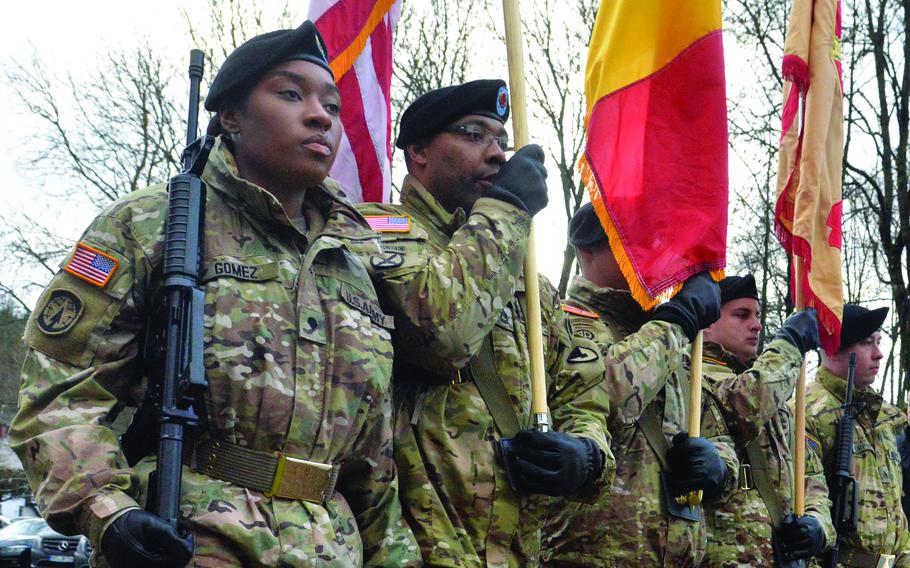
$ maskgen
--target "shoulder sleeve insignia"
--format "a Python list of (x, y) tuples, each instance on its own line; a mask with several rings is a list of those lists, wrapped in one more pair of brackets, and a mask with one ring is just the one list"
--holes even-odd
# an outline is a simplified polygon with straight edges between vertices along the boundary
[(83, 280), (102, 288), (108, 283), (117, 270), (119, 260), (98, 250), (79, 242), (73, 255), (64, 268), (65, 271)]
[(52, 292), (48, 300), (35, 317), (35, 323), (41, 331), (48, 335), (57, 335), (64, 334), (72, 328), (83, 313), (83, 303), (77, 294), (69, 290), (60, 289)]
[(820, 447), (820, 442), (814, 437), (806, 432), (806, 444), (814, 451), (818, 451)]
[(409, 215), (364, 215), (365, 218), (372, 230), (382, 233), (395, 232), (406, 233), (411, 231), (411, 220)]
[(599, 315), (597, 313), (586, 310), (567, 304), (562, 304), (562, 308), (565, 312), (584, 317), (592, 319), (599, 319)]

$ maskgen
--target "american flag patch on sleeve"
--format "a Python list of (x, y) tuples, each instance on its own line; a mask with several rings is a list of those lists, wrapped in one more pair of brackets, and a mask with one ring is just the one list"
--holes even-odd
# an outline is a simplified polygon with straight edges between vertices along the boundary
[(103, 287), (107, 284), (116, 271), (118, 264), (118, 260), (106, 254), (80, 242), (76, 246), (74, 255), (64, 268), (65, 271), (96, 286)]
[(410, 232), (410, 217), (406, 215), (366, 215), (365, 218), (371, 229), (377, 232)]

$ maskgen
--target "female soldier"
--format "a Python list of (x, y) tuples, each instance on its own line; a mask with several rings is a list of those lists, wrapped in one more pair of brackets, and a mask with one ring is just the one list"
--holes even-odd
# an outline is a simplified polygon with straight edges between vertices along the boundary
[(219, 136), (202, 176), (208, 187), (202, 277), (205, 299), (206, 416), (185, 453), (181, 505), (182, 522), (192, 535), (186, 539), (141, 507), (146, 497), (148, 473), (156, 467), (154, 455), (129, 468), (110, 421), (144, 380), (139, 341), (160, 284), (167, 193), (163, 184), (133, 193), (109, 206), (87, 229), (39, 301), (24, 336), (28, 347), (18, 413), (9, 438), (24, 464), (42, 514), (59, 532), (87, 534), (96, 548), (96, 561), (116, 566), (180, 566), (193, 559), (195, 566), (418, 565), (420, 561), (413, 535), (402, 521), (391, 449), (389, 380), (391, 369), (390, 318), (381, 313), (365, 269), (338, 239), (379, 247), (365, 223), (328, 176), (340, 139), (340, 98), (326, 59), (324, 43), (311, 21), (298, 28), (267, 33), (247, 41), (228, 57), (212, 84), (204, 106), (216, 114)]

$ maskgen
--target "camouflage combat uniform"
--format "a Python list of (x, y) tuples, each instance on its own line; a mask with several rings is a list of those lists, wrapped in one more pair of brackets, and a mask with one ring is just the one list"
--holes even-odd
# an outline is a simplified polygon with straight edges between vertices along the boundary
[[(542, 497), (518, 497), (508, 484), (505, 472), (494, 454), (494, 443), (500, 436), (476, 385), (465, 377), (466, 365), (490, 336), (497, 368), (521, 427), (531, 427), (529, 373), (521, 268), (531, 217), (512, 205), (490, 198), (479, 198), (468, 217), (462, 210), (449, 214), (418, 181), (409, 175), (403, 184), (402, 205), (365, 204), (359, 208), (365, 215), (410, 220), (405, 230), (382, 233), (382, 253), (365, 260), (374, 269), (374, 281), (388, 311), (396, 315), (395, 346), (396, 418), (395, 447), (404, 513), (415, 532), (428, 566), (531, 566), (537, 563), (540, 521), (535, 520)], [(545, 364), (549, 376), (548, 395), (555, 430), (592, 438), (606, 455), (605, 468), (593, 487), (595, 493), (611, 481), (614, 469), (605, 417), (610, 402), (593, 386), (603, 378), (594, 344), (575, 345), (567, 335), (555, 290), (541, 277)]]
[[(629, 292), (597, 287), (579, 275), (568, 289), (568, 324), (575, 337), (591, 337), (599, 346), (607, 375), (600, 386), (612, 401), (609, 422), (617, 464), (617, 472), (610, 492), (592, 504), (565, 504), (552, 508), (544, 530), (543, 561), (549, 566), (656, 566), (679, 567), (696, 566), (704, 555), (706, 532), (704, 522), (687, 521), (669, 515), (663, 505), (660, 461), (637, 423), (646, 407), (656, 405), (669, 444), (676, 432), (687, 429), (688, 390), (689, 342), (679, 326), (660, 321), (646, 322), (647, 317)], [(714, 443), (727, 466), (729, 475), (724, 495), (728, 495), (735, 485), (738, 466), (731, 440), (724, 429), (720, 413), (708, 397), (703, 397), (702, 434)]]
[[(389, 319), (377, 311), (374, 289), (358, 257), (344, 249), (340, 238), (376, 243), (375, 238), (332, 180), (306, 191), (305, 221), (288, 219), (275, 197), (238, 177), (232, 153), (218, 141), (203, 175), (208, 185), (204, 251), (206, 405), (208, 424), (200, 435), (270, 453), (279, 450), (313, 461), (341, 465), (336, 494), (323, 505), (296, 500), (265, 497), (262, 493), (209, 477), (184, 467), (180, 514), (196, 537), (196, 566), (391, 566), (420, 564), (416, 542), (401, 517), (392, 451), (390, 382), (392, 355)], [(160, 277), (167, 192), (160, 185), (130, 194), (105, 210), (84, 233), (79, 244), (100, 251), (118, 261), (114, 273), (103, 288), (61, 270), (44, 293), (25, 333), (29, 349), (23, 372), (19, 411), (9, 438), (26, 467), (42, 514), (60, 532), (88, 534), (97, 552), (102, 529), (123, 511), (143, 504), (154, 455), (130, 469), (107, 419), (127, 402), (141, 380), (140, 339)], [(71, 309), (62, 316), (48, 311), (56, 297), (56, 306)]]
[[(780, 512), (784, 515), (792, 511), (793, 464), (791, 451), (793, 432), (793, 415), (786, 405), (798, 378), (802, 359), (798, 349), (785, 340), (773, 340), (748, 369), (732, 354), (716, 343), (706, 342), (704, 346), (704, 375), (721, 410), (727, 427), (735, 442), (741, 464), (749, 463), (745, 445), (757, 440), (767, 461), (770, 485), (776, 488)], [(773, 565), (772, 521), (767, 507), (749, 474), (741, 470), (740, 485), (728, 501), (716, 507), (706, 507), (706, 519), (708, 527), (708, 547), (704, 565), (715, 567)], [(814, 516), (821, 523), (828, 546), (834, 542), (835, 535), (827, 498), (827, 487), (819, 458), (815, 452), (808, 448), (806, 475), (805, 513)], [(747, 481), (751, 489), (742, 488)], [(752, 473), (756, 464), (749, 464)]]
[[(902, 478), (899, 453), (896, 444), (896, 436), (907, 423), (907, 418), (899, 409), (887, 403), (871, 388), (854, 390), (854, 400), (864, 405), (854, 423), (853, 474), (856, 481), (858, 494), (858, 530), (847, 537), (845, 545), (873, 553), (896, 555), (896, 567), (910, 567), (910, 535), (906, 518), (901, 508)], [(830, 473), (833, 466), (835, 438), (835, 421), (843, 414), (841, 408), (847, 382), (820, 366), (814, 381), (807, 386), (806, 405), (807, 446), (818, 448), (826, 472)], [(839, 557), (844, 558), (843, 546)]]

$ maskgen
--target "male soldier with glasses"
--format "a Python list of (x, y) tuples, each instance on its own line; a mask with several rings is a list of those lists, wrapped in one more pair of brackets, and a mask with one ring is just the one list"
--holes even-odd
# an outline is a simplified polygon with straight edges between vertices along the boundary
[[(418, 98), (404, 113), (396, 146), (404, 150), (408, 173), (402, 185), (401, 204), (365, 204), (359, 209), (382, 237), (382, 254), (364, 255), (385, 310), (395, 316), (395, 455), (405, 516), (415, 532), (428, 566), (534, 566), (539, 548), (538, 495), (594, 497), (613, 480), (614, 465), (606, 422), (610, 404), (600, 390), (592, 388), (603, 376), (596, 348), (574, 342), (565, 329), (557, 293), (545, 279), (540, 279), (543, 336), (549, 400), (555, 431), (540, 434), (531, 428), (529, 367), (522, 267), (532, 217), (548, 203), (542, 150), (537, 144), (524, 147), (507, 160), (508, 90), (502, 80), (481, 80), (431, 91)], [(506, 465), (498, 453), (498, 440), (511, 438), (514, 450)]]

